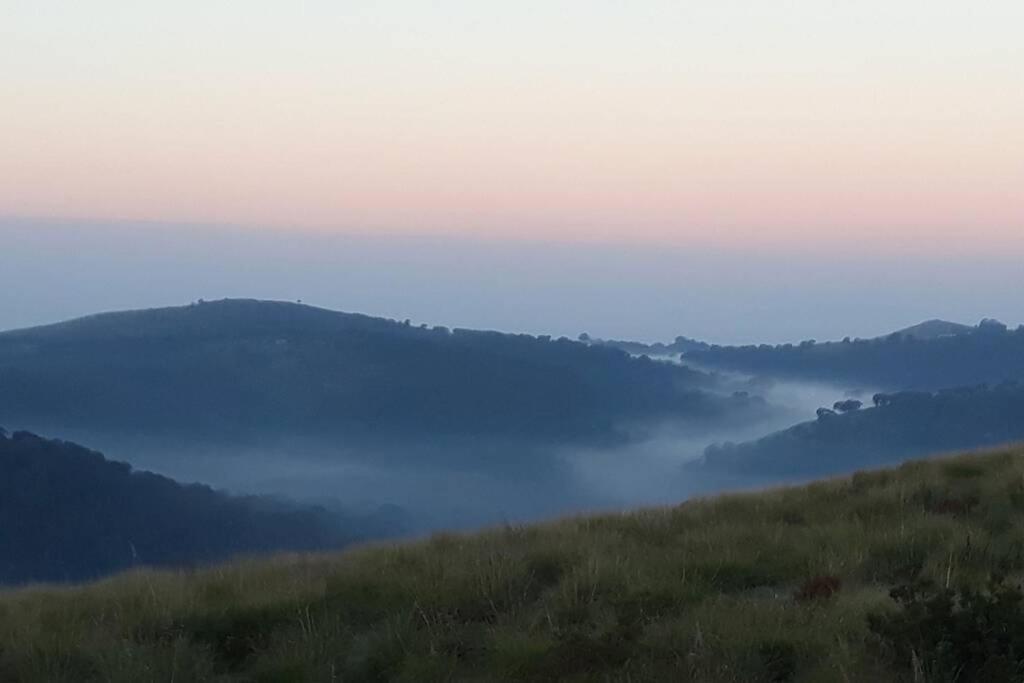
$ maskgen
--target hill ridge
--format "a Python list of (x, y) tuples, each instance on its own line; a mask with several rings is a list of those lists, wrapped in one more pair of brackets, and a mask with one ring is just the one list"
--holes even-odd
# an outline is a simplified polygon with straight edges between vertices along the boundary
[(115, 429), (127, 424), (150, 430), (222, 432), (234, 438), (253, 429), (308, 435), (490, 434), (599, 440), (619, 437), (627, 421), (726, 417), (763, 408), (754, 401), (712, 393), (712, 376), (677, 365), (633, 358), (622, 351), (548, 337), (427, 326), (285, 302), (231, 299), (187, 306), (115, 312), (0, 334), (0, 409), (0, 418), (9, 424), (82, 429)]

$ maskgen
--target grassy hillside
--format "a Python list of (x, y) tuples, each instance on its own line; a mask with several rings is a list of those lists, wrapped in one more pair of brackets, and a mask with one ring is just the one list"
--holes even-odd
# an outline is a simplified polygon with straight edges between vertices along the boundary
[(78, 430), (230, 439), (272, 435), (299, 435), (303, 437), (483, 435), (601, 439), (610, 437), (622, 423), (673, 418), (710, 420), (759, 408), (749, 400), (708, 394), (709, 376), (680, 366), (633, 358), (619, 350), (542, 337), (435, 328), (281, 302), (228, 300), (181, 307), (105, 314), (50, 326), (0, 334), (0, 420), (7, 425), (53, 431)]
[(1007, 587), (984, 590), (994, 571), (1006, 575), (1009, 586), (1024, 573), (1024, 449), (924, 462), (791, 489), (690, 502), (674, 508), (567, 520), (544, 526), (500, 529), (472, 536), (441, 536), (419, 544), (370, 548), (332, 556), (286, 557), (191, 573), (137, 572), (81, 588), (21, 590), (0, 596), (0, 679), (8, 681), (365, 681), (502, 680), (885, 681), (916, 680), (1019, 680), (1024, 627), (1017, 593)]

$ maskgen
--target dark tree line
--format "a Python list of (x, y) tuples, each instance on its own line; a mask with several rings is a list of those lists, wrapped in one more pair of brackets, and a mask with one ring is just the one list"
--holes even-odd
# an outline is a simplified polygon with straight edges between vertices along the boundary
[(746, 346), (717, 346), (687, 352), (684, 357), (699, 365), (712, 368), (736, 370), (755, 374), (858, 383), (883, 387), (891, 390), (906, 389), (934, 390), (946, 387), (984, 383), (995, 384), (1008, 379), (1024, 380), (1024, 326), (1012, 331), (998, 321), (986, 320), (962, 333), (922, 339), (900, 334), (875, 339), (820, 343), (810, 340), (797, 344)]
[(649, 344), (633, 341), (595, 338), (586, 333), (581, 333), (578, 338), (581, 342), (593, 345), (610, 347), (619, 349), (635, 355), (643, 355), (664, 356), (682, 354), (697, 350), (704, 350), (711, 347), (708, 343), (683, 336), (677, 336), (671, 343), (667, 344), (660, 342)]

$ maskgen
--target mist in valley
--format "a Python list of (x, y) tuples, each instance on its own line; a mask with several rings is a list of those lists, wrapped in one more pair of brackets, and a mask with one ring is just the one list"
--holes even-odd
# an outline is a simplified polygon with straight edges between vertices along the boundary
[(485, 437), (342, 441), (298, 438), (221, 443), (95, 432), (57, 430), (38, 424), (39, 432), (90, 445), (111, 459), (129, 462), (136, 469), (156, 472), (183, 482), (199, 482), (236, 494), (258, 494), (320, 505), (347, 515), (384, 515), (399, 535), (414, 536), (441, 530), (466, 530), (486, 526), (534, 521), (587, 512), (623, 510), (648, 505), (674, 504), (693, 496), (772, 484), (764, 479), (706, 474), (684, 469), (684, 464), (700, 458), (709, 444), (752, 440), (814, 417), (817, 409), (853, 395), (871, 395), (868, 389), (825, 384), (719, 375), (721, 392), (745, 391), (764, 398), (771, 407), (764, 418), (747, 423), (711, 428), (690, 422), (668, 421), (630, 432), (630, 439), (602, 445), (578, 445)]
[(816, 419), (817, 409), (851, 397), (871, 396), (875, 391), (868, 388), (769, 378), (757, 378), (738, 374), (718, 375), (723, 386), (736, 391), (745, 391), (764, 398), (772, 408), (765, 419), (727, 427), (695, 430), (668, 423), (642, 440), (617, 449), (578, 449), (565, 453), (564, 457), (571, 463), (574, 483), (602, 499), (609, 508), (627, 508), (653, 504), (672, 504), (689, 497), (778, 483), (757, 477), (728, 476), (684, 470), (683, 465), (701, 459), (708, 445), (755, 440), (798, 423)]

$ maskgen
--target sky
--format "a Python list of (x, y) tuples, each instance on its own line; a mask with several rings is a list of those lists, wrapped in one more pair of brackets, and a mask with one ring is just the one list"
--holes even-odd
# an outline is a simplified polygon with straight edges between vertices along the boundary
[(0, 329), (96, 311), (232, 295), (313, 301), (327, 306), (437, 323), (525, 331), (663, 339), (682, 334), (731, 342), (869, 335), (927, 317), (1024, 319), (1014, 295), (1024, 280), (1024, 3), (901, 0), (532, 1), (486, 3), (476, 0), (270, 1), (0, 0)]
[(0, 214), (7, 216), (213, 223), (370, 234), (431, 234), (684, 245), (836, 245), (877, 253), (896, 246), (942, 253), (993, 252), (1024, 246), (1024, 5), (1018, 1), (821, 0), (684, 2), (603, 0), (484, 3), (475, 0), (306, 2), (179, 0), (175, 2), (4, 0), (0, 9)]
[(0, 220), (0, 330), (42, 324), (102, 311), (177, 305), (229, 297), (285, 300), (427, 324), (575, 337), (582, 332), (605, 338), (669, 341), (680, 334), (719, 343), (774, 343), (876, 336), (934, 317), (975, 324), (983, 317), (996, 317), (1014, 326), (1024, 322), (1020, 253), (989, 256), (966, 255), (953, 259), (925, 254), (867, 255), (852, 253), (754, 252), (745, 248), (700, 248), (499, 239), (408, 235), (385, 236), (264, 230), (196, 225)]

